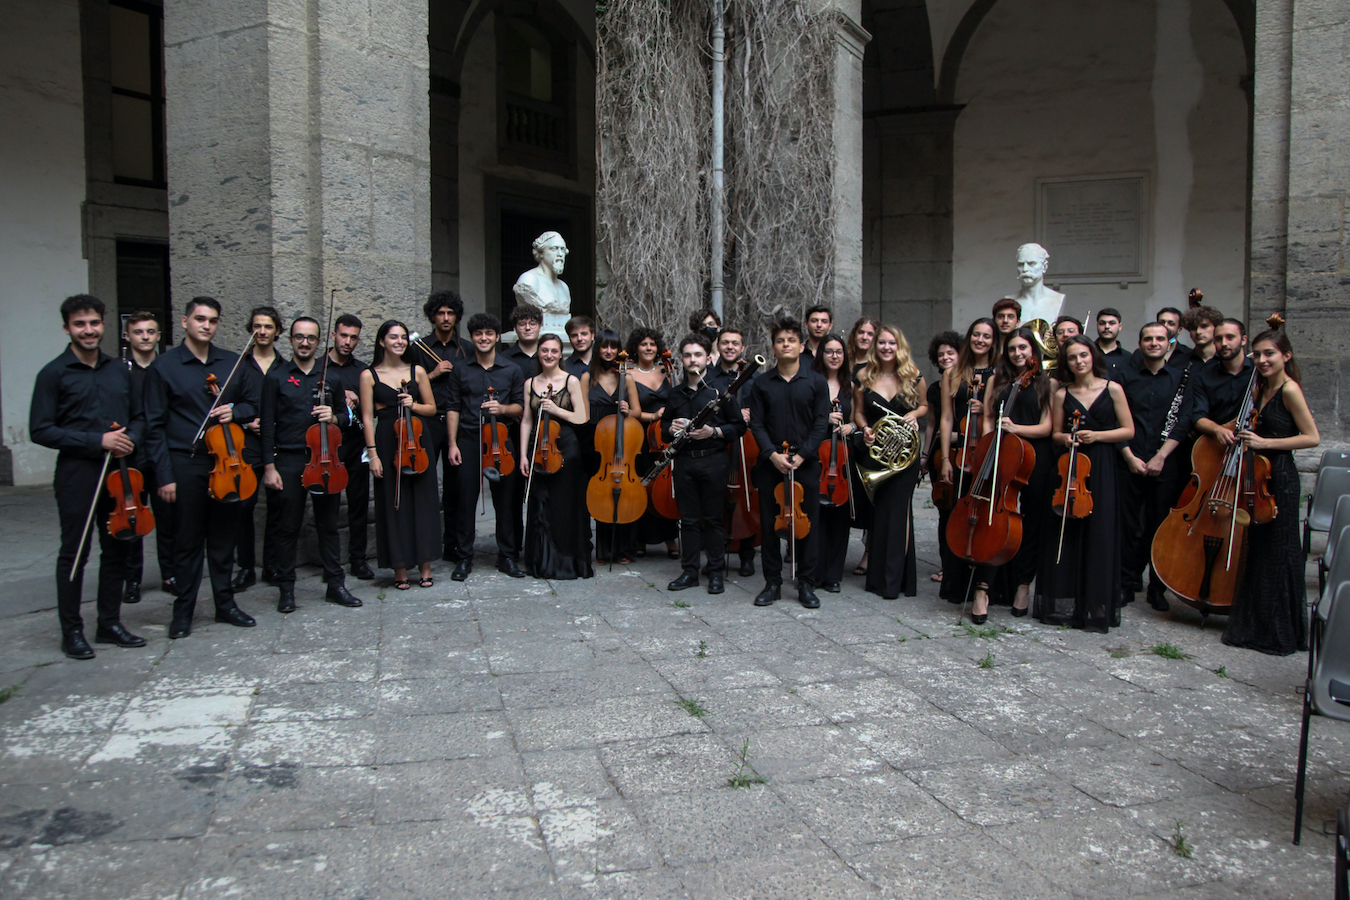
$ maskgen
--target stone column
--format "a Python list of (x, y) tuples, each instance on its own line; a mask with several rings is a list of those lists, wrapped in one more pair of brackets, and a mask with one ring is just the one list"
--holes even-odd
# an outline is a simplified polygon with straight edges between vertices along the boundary
[(1257, 7), (1253, 197), (1252, 256), (1249, 326), (1260, 331), (1269, 312), (1284, 309), (1288, 332), (1303, 372), (1303, 387), (1326, 445), (1350, 437), (1350, 421), (1339, 400), (1350, 386), (1350, 362), (1343, 349), (1350, 344), (1350, 235), (1346, 234), (1350, 203), (1350, 110), (1344, 102), (1344, 86), (1350, 82), (1350, 59), (1343, 50), (1350, 39), (1350, 8), (1340, 0), (1264, 0)]
[(832, 308), (836, 329), (845, 332), (861, 313), (863, 286), (863, 171), (862, 68), (864, 49), (871, 36), (861, 25), (861, 0), (838, 0), (829, 4), (837, 18), (833, 75), (834, 106), (832, 131), (834, 144), (833, 197), (836, 223), (835, 234)]
[(234, 344), (248, 306), (270, 302), (289, 317), (324, 312), (329, 288), (339, 288), (339, 311), (353, 312), (374, 323), (389, 315), (413, 322), (430, 285), (430, 177), (427, 4), (373, 0), (165, 0), (168, 189), (173, 293), (176, 305), (196, 294), (214, 295), (226, 305), (227, 347)]

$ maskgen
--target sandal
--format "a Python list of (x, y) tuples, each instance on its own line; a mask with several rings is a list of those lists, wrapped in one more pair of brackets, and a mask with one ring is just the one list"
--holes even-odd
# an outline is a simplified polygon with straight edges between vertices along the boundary
[(419, 584), (419, 588), (429, 588), (434, 586), (434, 578), (430, 576), (420, 579)]
[(934, 582), (941, 583), (943, 579), (943, 574), (940, 570), (930, 575), (930, 581)]
[(408, 580), (395, 580), (393, 583), (393, 587), (398, 590), (403, 591), (409, 590), (411, 587), (411, 582)]
[(853, 570), (852, 574), (856, 576), (865, 576), (867, 573), (867, 567), (860, 563)]
[(674, 559), (676, 560), (680, 559), (680, 554), (678, 550), (674, 550), (668, 549), (667, 554), (670, 559)]

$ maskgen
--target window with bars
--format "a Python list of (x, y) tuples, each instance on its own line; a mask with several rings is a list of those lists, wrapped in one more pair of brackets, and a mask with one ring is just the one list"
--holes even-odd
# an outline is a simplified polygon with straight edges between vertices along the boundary
[(111, 68), (113, 173), (118, 183), (162, 188), (166, 186), (165, 167), (163, 47), (163, 13), (160, 7), (131, 0), (109, 0), (109, 31)]

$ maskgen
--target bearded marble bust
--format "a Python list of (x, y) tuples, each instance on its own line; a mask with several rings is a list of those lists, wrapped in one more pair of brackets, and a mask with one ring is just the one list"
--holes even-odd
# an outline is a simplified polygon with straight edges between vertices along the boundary
[(533, 268), (521, 274), (512, 289), (518, 303), (529, 303), (538, 307), (549, 317), (561, 317), (565, 320), (570, 315), (571, 305), (570, 290), (560, 277), (563, 272), (568, 251), (565, 241), (557, 232), (549, 231), (539, 236), (532, 244), (533, 254), (538, 264)]

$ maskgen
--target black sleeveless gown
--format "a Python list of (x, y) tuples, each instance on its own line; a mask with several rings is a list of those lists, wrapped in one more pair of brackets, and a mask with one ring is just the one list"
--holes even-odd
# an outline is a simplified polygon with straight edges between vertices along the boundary
[[(1305, 609), (1306, 591), (1303, 554), (1299, 526), (1300, 482), (1292, 451), (1261, 451), (1271, 463), (1270, 487), (1279, 513), (1269, 524), (1249, 526), (1245, 575), (1222, 636), (1224, 644), (1256, 650), (1267, 654), (1285, 656), (1307, 648)], [(1284, 438), (1300, 434), (1292, 415), (1283, 403), (1283, 385), (1261, 410), (1255, 431), (1264, 438)]]
[[(1019, 505), (1023, 532), (1021, 545), (1013, 559), (999, 569), (992, 581), (990, 597), (991, 603), (1013, 604), (1017, 589), (1022, 585), (1033, 584), (1041, 564), (1044, 537), (1051, 523), (1058, 524), (1058, 518), (1053, 515), (1051, 503), (1053, 493), (1057, 485), (1056, 456), (1052, 439), (1047, 437), (1027, 440), (1036, 455), (1035, 465), (1026, 485), (1020, 492)], [(1011, 409), (1004, 412), (1016, 425), (1033, 426), (1040, 423), (1042, 412), (1037, 392), (1032, 388), (1020, 391)], [(995, 400), (995, 404), (1006, 402), (1011, 390), (1009, 385), (1003, 388)]]
[[(615, 554), (616, 560), (631, 560), (636, 548), (635, 523), (612, 526), (609, 521), (595, 520), (595, 547), (597, 560), (608, 563), (611, 552)], [(608, 392), (599, 384), (594, 384), (589, 388), (588, 401), (590, 416), (588, 427), (590, 438), (589, 446), (585, 449), (588, 454), (587, 470), (588, 480), (600, 470), (601, 460), (594, 447), (594, 433), (596, 424), (606, 416), (618, 414), (618, 384), (613, 394)], [(586, 508), (586, 498), (583, 490), (582, 509)]]
[[(902, 591), (911, 598), (917, 594), (916, 558), (912, 514), (912, 497), (922, 471), (917, 464), (881, 482), (877, 487), (873, 499), (873, 523), (868, 536), (869, 561), (864, 589), (887, 599), (896, 599)], [(889, 400), (869, 389), (864, 389), (865, 419), (871, 427), (885, 415), (879, 404), (896, 415), (903, 415), (915, 408), (905, 402), (902, 393)]]
[[(403, 474), (398, 485), (399, 476), (394, 465), (397, 449), (395, 426), (397, 419), (398, 391), (379, 380), (372, 366), (374, 402), (385, 406), (375, 410), (375, 446), (385, 474), (374, 480), (375, 514), (378, 566), (389, 569), (412, 568), (440, 557), (442, 550), (440, 500), (435, 465), (418, 475)], [(434, 420), (423, 419), (423, 447), (433, 446), (431, 429), (439, 424)], [(399, 506), (395, 510), (396, 492)]]
[[(941, 511), (939, 517), (939, 527), (941, 531), (940, 549), (947, 547), (941, 558), (943, 566), (943, 577), (938, 596), (953, 603), (963, 603), (968, 596), (972, 570), (971, 563), (952, 552), (947, 545), (945, 534), (950, 511)], [(971, 385), (963, 380), (952, 400), (954, 431), (964, 420), (964, 413), (971, 397)], [(962, 478), (954, 470), (953, 477), (953, 489), (956, 500), (968, 493), (971, 479), (968, 474)], [(974, 369), (974, 375), (982, 378), (985, 384), (993, 375), (993, 366)], [(935, 452), (940, 455), (941, 443), (941, 434), (935, 434)], [(940, 478), (941, 458), (934, 464)], [(938, 403), (941, 403), (940, 391), (941, 379), (939, 379)], [(958, 479), (961, 483), (960, 492), (956, 491)], [(972, 425), (978, 420), (972, 417)]]
[[(564, 461), (557, 473), (534, 472), (530, 478), (528, 507), (525, 512), (525, 541), (522, 558), (525, 569), (535, 577), (564, 580), (593, 577), (589, 523), (586, 502), (587, 474), (575, 426), (560, 419), (552, 419), (559, 427), (558, 446)], [(571, 410), (570, 374), (560, 395), (555, 393), (555, 401), (559, 407)], [(528, 395), (533, 421), (537, 422), (541, 396), (530, 389)]]
[[(1071, 518), (1066, 521), (1052, 514), (1042, 544), (1042, 569), (1037, 579), (1032, 610), (1037, 619), (1048, 624), (1062, 624), (1103, 633), (1119, 623), (1121, 576), (1120, 512), (1118, 500), (1119, 460), (1118, 443), (1097, 442), (1080, 448), (1078, 453), (1091, 462), (1091, 471), (1085, 482), (1093, 500), (1093, 512), (1084, 518)], [(1108, 384), (1087, 409), (1068, 391), (1063, 407), (1066, 420), (1076, 411), (1084, 412), (1080, 428), (1097, 431), (1119, 428)], [(1062, 557), (1058, 566), (1056, 561), (1061, 523), (1064, 530)], [(1052, 488), (1058, 487), (1058, 456)]]

